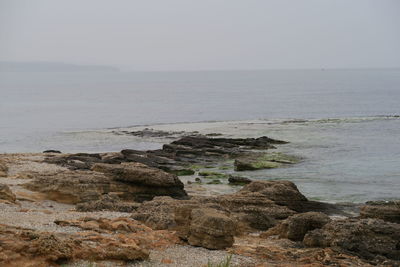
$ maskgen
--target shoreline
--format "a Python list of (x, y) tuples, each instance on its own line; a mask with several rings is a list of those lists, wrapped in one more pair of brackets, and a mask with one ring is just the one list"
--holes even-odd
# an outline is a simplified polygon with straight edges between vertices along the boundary
[[(162, 149), (145, 151), (125, 150), (115, 153), (90, 154), (86, 153), (64, 154), (53, 151), (46, 153), (0, 154), (1, 175), (0, 179), (1, 189), (0, 243), (4, 252), (0, 259), (4, 266), (56, 266), (61, 263), (65, 266), (84, 266), (88, 264), (106, 264), (126, 266), (206, 266), (208, 261), (218, 263), (233, 254), (231, 266), (275, 266), (311, 264), (349, 264), (353, 266), (367, 266), (378, 264), (382, 266), (397, 266), (400, 262), (400, 249), (391, 246), (400, 231), (400, 206), (397, 202), (389, 203), (368, 203), (360, 207), (361, 213), (355, 212), (354, 207), (308, 200), (292, 182), (282, 180), (266, 181), (255, 181), (225, 174), (227, 165), (240, 173), (240, 168), (278, 168), (288, 164), (296, 164), (302, 159), (271, 151), (287, 142), (266, 137), (254, 138), (228, 138), (217, 135), (206, 136), (194, 133), (164, 145)], [(207, 186), (219, 187), (225, 185), (235, 190), (217, 193), (210, 191)], [(146, 131), (133, 133), (140, 135), (166, 135), (166, 132)], [(353, 228), (365, 233), (365, 238), (355, 239)], [(384, 251), (367, 244), (381, 240)], [(21, 230), (37, 237), (29, 241), (20, 234)], [(50, 240), (55, 240), (59, 245), (43, 250)], [(18, 250), (19, 246), (29, 246), (34, 249), (26, 251)], [(17, 246), (10, 247), (7, 240), (17, 240)], [(241, 184), (228, 185), (227, 180)], [(191, 176), (175, 176), (190, 172)], [(384, 237), (379, 227), (386, 229)], [(353, 251), (354, 245), (362, 250)]]

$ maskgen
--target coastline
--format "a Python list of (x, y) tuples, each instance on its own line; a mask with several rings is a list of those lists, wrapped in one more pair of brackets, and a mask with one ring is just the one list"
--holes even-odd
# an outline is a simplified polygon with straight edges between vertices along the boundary
[[(295, 184), (285, 180), (261, 181), (239, 180), (241, 184), (230, 185), (226, 182), (232, 178), (226, 170), (238, 167), (241, 160), (252, 168), (277, 168), (300, 162), (301, 158), (273, 152), (275, 147), (284, 146), (286, 142), (265, 137), (257, 138), (227, 138), (213, 132), (210, 136), (174, 132), (173, 143), (164, 145), (162, 150), (147, 151), (127, 150), (120, 152), (93, 154), (82, 153), (64, 154), (53, 151), (49, 153), (32, 153), (0, 154), (0, 160), (3, 172), (0, 179), (2, 185), (2, 214), (0, 223), (2, 228), (0, 238), (4, 241), (10, 238), (17, 240), (21, 246), (37, 246), (36, 239), (26, 241), (18, 232), (22, 230), (34, 233), (44, 242), (49, 242), (48, 235), (62, 244), (49, 250), (56, 256), (51, 256), (38, 251), (22, 252), (16, 248), (4, 247), (6, 256), (0, 258), (6, 266), (45, 266), (62, 263), (66, 266), (84, 266), (89, 263), (136, 266), (206, 266), (208, 261), (220, 262), (232, 254), (232, 266), (277, 266), (317, 264), (343, 264), (353, 266), (366, 266), (378, 264), (382, 266), (397, 266), (400, 253), (399, 249), (390, 245), (397, 237), (396, 229), (400, 229), (399, 218), (395, 216), (400, 208), (396, 203), (370, 203), (362, 206), (360, 215), (353, 206), (335, 205), (309, 200), (297, 188)], [(169, 137), (171, 133), (153, 130), (143, 130), (133, 134)], [(367, 239), (354, 239), (353, 226), (368, 234)], [(382, 238), (386, 241), (381, 244), (383, 251), (366, 244)], [(322, 242), (318, 240), (332, 234), (333, 229), (340, 232), (341, 236), (331, 237)], [(384, 237), (377, 228), (384, 227), (387, 233)], [(353, 251), (352, 246), (362, 246), (361, 251)], [(71, 240), (82, 245), (78, 248), (71, 244)], [(302, 235), (292, 237), (292, 230)], [(225, 186), (231, 190), (214, 190)], [(86, 242), (96, 242), (89, 248)], [(174, 174), (187, 174), (190, 170), (190, 175), (178, 176)], [(261, 152), (264, 163), (259, 163)], [(13, 260), (6, 254), (14, 253)], [(129, 251), (120, 249), (128, 245)], [(135, 263), (127, 263), (133, 260), (140, 260)], [(114, 253), (104, 253), (105, 249)], [(184, 253), (190, 256), (181, 258)]]

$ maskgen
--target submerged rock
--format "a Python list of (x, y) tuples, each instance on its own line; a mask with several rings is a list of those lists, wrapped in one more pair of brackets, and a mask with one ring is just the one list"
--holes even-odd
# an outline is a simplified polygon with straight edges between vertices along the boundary
[(378, 219), (348, 219), (344, 220), (331, 221), (322, 228), (311, 231), (306, 234), (303, 241), (306, 246), (313, 247), (337, 247), (351, 252), (363, 258), (372, 260), (378, 256), (383, 256), (389, 258), (389, 259), (400, 260), (400, 224), (386, 222)]
[(236, 185), (243, 185), (248, 184), (252, 182), (252, 180), (246, 177), (236, 176), (230, 175), (228, 179), (229, 183), (229, 184)]
[(263, 237), (267, 237), (273, 235), (277, 235), (281, 238), (286, 238), (295, 241), (302, 241), (306, 233), (312, 230), (322, 228), (326, 224), (332, 220), (325, 214), (317, 212), (307, 212), (303, 213), (294, 215), (283, 221), (273, 228), (270, 229), (266, 232), (261, 235)]
[(360, 209), (360, 216), (363, 218), (375, 218), (384, 220), (389, 222), (400, 223), (400, 201), (370, 201), (372, 202), (367, 202), (366, 205), (362, 206)]
[(243, 171), (254, 170), (265, 169), (276, 168), (280, 167), (285, 164), (294, 164), (299, 162), (299, 158), (281, 153), (253, 153), (241, 155), (235, 159), (234, 165), (236, 171)]

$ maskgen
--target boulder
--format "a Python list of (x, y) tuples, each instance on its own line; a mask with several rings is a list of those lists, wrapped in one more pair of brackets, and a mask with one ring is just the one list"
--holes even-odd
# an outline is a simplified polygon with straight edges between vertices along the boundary
[(5, 184), (0, 184), (0, 200), (3, 200), (11, 202), (15, 203), (14, 202), (16, 201), (16, 197), (14, 193), (10, 190), (9, 186)]
[(400, 224), (386, 222), (379, 219), (346, 219), (344, 220), (338, 220), (330, 222), (320, 229), (318, 229), (308, 232), (305, 236), (303, 241), (306, 246), (311, 247), (336, 247), (355, 254), (366, 259), (372, 260), (378, 256), (383, 256), (395, 260), (400, 260)]
[(214, 209), (206, 208), (202, 208), (200, 209), (193, 209), (191, 213), (191, 221), (189, 231), (188, 244), (195, 246), (199, 246), (210, 249), (224, 249), (233, 245), (234, 239), (235, 229), (235, 225), (234, 221), (222, 212), (218, 211)]
[(95, 200), (87, 202), (79, 203), (75, 206), (77, 211), (85, 212), (102, 211), (107, 211), (128, 212), (132, 212), (136, 210), (141, 204), (134, 202), (128, 202), (121, 200), (118, 195), (112, 194), (104, 194), (106, 195), (101, 195), (99, 200)]
[(367, 202), (366, 205), (362, 206), (360, 209), (360, 214), (361, 218), (375, 218), (384, 220), (389, 222), (400, 223), (400, 201), (370, 201), (372, 202)]
[(312, 230), (321, 228), (331, 220), (328, 216), (322, 213), (314, 212), (303, 213), (294, 215), (288, 218), (266, 232), (260, 235), (263, 237), (267, 237), (273, 235), (277, 235), (281, 238), (286, 238), (295, 241), (302, 241), (304, 237), (307, 232)]

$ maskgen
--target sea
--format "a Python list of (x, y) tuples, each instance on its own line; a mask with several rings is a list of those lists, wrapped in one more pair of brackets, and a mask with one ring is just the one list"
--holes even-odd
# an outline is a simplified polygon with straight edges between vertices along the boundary
[(98, 152), (117, 151), (128, 148), (143, 149), (157, 149), (170, 139), (142, 138), (126, 135), (117, 135), (114, 131), (150, 128), (168, 130), (198, 131), (202, 133), (220, 133), (229, 137), (256, 137), (264, 135), (291, 142), (286, 145), (279, 146), (278, 150), (303, 157), (301, 163), (289, 167), (240, 173), (251, 178), (263, 180), (284, 179), (293, 181), (308, 198), (330, 202), (345, 202), (360, 203), (370, 200), (383, 200), (400, 199), (400, 69), (322, 69), (318, 70), (206, 71), (180, 72), (126, 72), (122, 71), (98, 72), (0, 72), (0, 153), (40, 152), (47, 149), (54, 149), (66, 152)]

